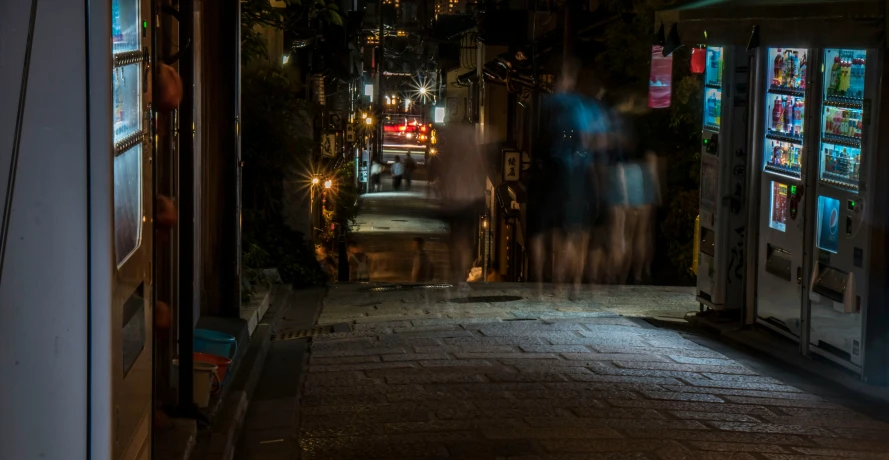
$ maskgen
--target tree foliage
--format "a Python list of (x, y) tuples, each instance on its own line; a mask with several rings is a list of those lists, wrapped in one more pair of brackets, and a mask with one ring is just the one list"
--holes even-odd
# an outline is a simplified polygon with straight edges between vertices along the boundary
[(249, 268), (277, 267), (284, 281), (296, 285), (313, 285), (323, 282), (324, 278), (314, 256), (314, 249), (304, 235), (289, 228), (285, 223), (283, 212), (284, 181), (289, 165), (311, 162), (312, 148), (311, 130), (303, 127), (310, 126), (312, 106), (301, 98), (294, 84), (279, 70), (273, 68), (253, 71), (244, 75), (242, 86), (242, 152), (244, 164), (242, 176), (243, 192), (243, 233), (244, 265)]
[(243, 61), (247, 63), (256, 60), (264, 60), (268, 58), (266, 43), (261, 31), (261, 27), (268, 27), (282, 31), (295, 33), (303, 38), (313, 38), (324, 31), (325, 27), (336, 26), (342, 27), (343, 23), (339, 8), (335, 1), (326, 2), (322, 0), (279, 0), (285, 7), (281, 8), (272, 6), (271, 0), (241, 0), (241, 53)]

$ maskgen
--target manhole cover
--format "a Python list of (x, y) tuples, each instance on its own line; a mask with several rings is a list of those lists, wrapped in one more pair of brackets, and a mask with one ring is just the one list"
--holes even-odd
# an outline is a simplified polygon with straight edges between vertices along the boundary
[(347, 323), (326, 326), (320, 326), (309, 329), (293, 331), (285, 331), (272, 336), (272, 340), (293, 340), (310, 337), (329, 334), (337, 332), (351, 332), (351, 326)]
[(459, 303), (463, 304), (474, 303), (488, 303), (509, 302), (513, 301), (522, 300), (523, 298), (519, 296), (473, 296), (475, 297), (456, 298), (450, 299), (449, 303)]
[(411, 284), (402, 285), (391, 285), (372, 287), (364, 289), (362, 290), (369, 292), (386, 292), (402, 290), (431, 289), (446, 289), (453, 286), (450, 284), (419, 284), (421, 285)]

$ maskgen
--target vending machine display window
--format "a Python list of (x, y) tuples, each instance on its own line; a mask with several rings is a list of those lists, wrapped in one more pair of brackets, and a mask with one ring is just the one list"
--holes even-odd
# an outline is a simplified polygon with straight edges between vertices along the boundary
[(771, 199), (769, 227), (784, 233), (786, 231), (786, 227), (788, 204), (788, 185), (772, 181), (771, 184)]
[(768, 87), (765, 106), (768, 110), (765, 123), (764, 170), (797, 179), (801, 177), (804, 135), (806, 75), (808, 70), (807, 57), (807, 49), (770, 48), (768, 59)]
[(139, 16), (141, 4), (140, 0), (112, 0), (112, 49), (114, 53), (140, 50), (141, 44)]
[(137, 249), (141, 241), (142, 217), (142, 154), (141, 143), (114, 158), (114, 229), (116, 261), (119, 266)]
[(836, 254), (838, 250), (840, 212), (840, 201), (836, 199), (825, 196), (818, 196), (817, 225), (816, 244), (818, 248)]
[(115, 143), (135, 133), (141, 129), (141, 120), (140, 116), (141, 108), (141, 65), (137, 63), (122, 67), (118, 67), (113, 70), (113, 118)]
[(819, 173), (821, 182), (830, 186), (854, 192), (858, 192), (862, 144), (863, 97), (865, 86), (866, 52), (862, 50), (836, 49), (826, 49), (824, 57), (824, 73), (823, 111), (821, 115), (821, 140)]
[(704, 114), (704, 128), (712, 131), (719, 131), (721, 120), (723, 56), (723, 47), (708, 47), (706, 53), (705, 88), (704, 101), (705, 105)]

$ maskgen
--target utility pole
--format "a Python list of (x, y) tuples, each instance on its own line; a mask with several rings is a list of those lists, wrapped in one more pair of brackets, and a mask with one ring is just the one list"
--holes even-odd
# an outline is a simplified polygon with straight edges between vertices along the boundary
[(384, 92), (383, 89), (384, 75), (383, 77), (385, 56), (384, 39), (385, 33), (383, 9), (384, 5), (383, 0), (379, 0), (379, 37), (377, 63), (376, 105), (379, 109), (378, 111), (377, 130), (377, 153), (376, 157), (381, 163), (383, 160), (383, 115), (384, 107), (382, 101)]

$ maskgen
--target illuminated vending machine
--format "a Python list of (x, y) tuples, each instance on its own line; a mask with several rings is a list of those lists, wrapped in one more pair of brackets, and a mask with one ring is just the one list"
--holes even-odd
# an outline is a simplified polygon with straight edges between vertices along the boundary
[(706, 48), (706, 66), (704, 74), (704, 105), (701, 160), (700, 227), (696, 293), (698, 302), (708, 308), (716, 310), (739, 309), (743, 307), (744, 273), (744, 231), (746, 207), (743, 189), (746, 158), (746, 126), (748, 65), (746, 55), (729, 47), (710, 46)]
[(817, 199), (814, 221), (814, 244), (809, 300), (810, 316), (809, 342), (811, 351), (859, 372), (863, 362), (862, 331), (862, 313), (867, 307), (868, 266), (870, 262), (870, 231), (867, 225), (870, 205), (875, 202), (866, 185), (874, 179), (871, 174), (876, 142), (871, 141), (872, 126), (870, 101), (877, 100), (874, 88), (878, 86), (877, 50), (851, 49), (824, 49), (823, 54), (823, 76), (820, 87), (821, 103), (818, 132), (817, 181), (812, 196)]
[(151, 300), (152, 220), (152, 198), (151, 139), (148, 135), (150, 106), (146, 91), (150, 76), (148, 65), (150, 38), (146, 18), (150, 17), (150, 3), (139, 0), (111, 0), (112, 66), (111, 104), (109, 122), (113, 123), (113, 141), (114, 271), (112, 278), (112, 313), (110, 384), (112, 394), (111, 421), (114, 459), (150, 459), (152, 383), (152, 305)]
[(760, 68), (765, 70), (760, 76), (765, 89), (761, 115), (762, 124), (756, 132), (762, 147), (760, 218), (756, 297), (758, 322), (794, 340), (799, 340), (801, 324), (800, 316), (803, 299), (804, 242), (805, 222), (803, 200), (808, 194), (805, 188), (805, 166), (810, 157), (804, 129), (807, 109), (812, 50), (792, 48), (769, 48), (764, 52), (766, 61)]

